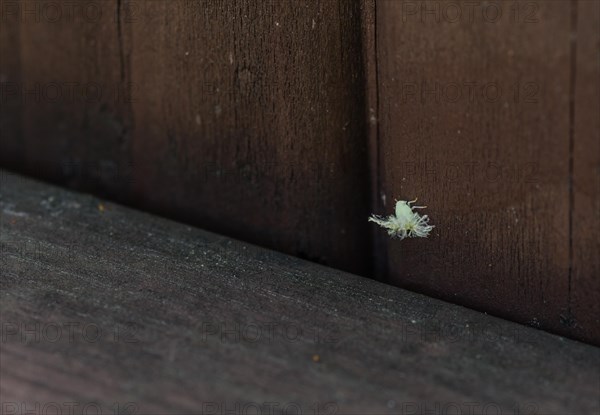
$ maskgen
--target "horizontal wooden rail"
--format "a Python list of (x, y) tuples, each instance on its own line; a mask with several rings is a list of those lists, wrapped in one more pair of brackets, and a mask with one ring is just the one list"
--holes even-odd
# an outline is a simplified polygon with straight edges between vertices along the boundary
[(139, 414), (226, 413), (381, 414), (472, 413), (591, 415), (599, 413), (600, 355), (598, 348), (363, 278), (109, 203), (92, 196), (75, 193), (0, 171), (1, 322), (0, 393), (3, 414), (46, 413), (57, 408), (73, 408), (74, 413), (135, 413)]

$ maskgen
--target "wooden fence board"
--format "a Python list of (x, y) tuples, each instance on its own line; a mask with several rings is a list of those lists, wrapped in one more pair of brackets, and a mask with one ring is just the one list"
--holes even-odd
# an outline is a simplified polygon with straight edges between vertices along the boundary
[(19, 3), (20, 18), (21, 84), (23, 144), (25, 149), (26, 166), (20, 168), (30, 174), (80, 189), (97, 192), (125, 200), (131, 177), (131, 160), (129, 146), (130, 119), (128, 112), (129, 103), (127, 70), (123, 66), (121, 53), (127, 34), (120, 33), (125, 17), (120, 14), (121, 2), (113, 0), (80, 3), (65, 1), (26, 1)]
[(19, 29), (19, 21), (16, 8), (13, 3), (6, 0), (0, 0), (0, 92), (0, 164), (6, 168), (14, 168), (23, 164), (25, 160), (21, 134), (21, 107), (18, 90), (21, 76), (19, 53), (20, 34)]
[[(156, 1), (145, 3), (142, 14), (133, 24), (132, 76), (141, 94), (134, 102), (135, 135), (136, 192), (144, 197), (146, 206), (165, 214), (177, 210), (186, 220), (229, 235), (355, 272), (367, 272), (369, 252), (367, 228), (364, 219), (368, 212), (368, 201), (364, 198), (368, 184), (362, 81), (363, 65), (356, 58), (360, 52), (360, 11), (357, 3), (342, 0), (329, 2), (302, 2), (292, 7), (280, 1), (252, 2), (215, 1), (201, 4), (187, 1)], [(154, 189), (170, 189), (159, 193)]]
[(383, 159), (380, 166), (382, 209), (379, 213), (391, 213), (395, 199), (421, 199), (436, 226), (430, 238), (387, 242), (389, 275), (393, 283), (543, 328), (571, 335), (575, 333), (565, 317), (569, 309), (569, 160), (571, 45), (571, 3), (566, 1), (491, 3), (455, 2), (421, 1), (379, 1), (377, 6), (380, 142)]
[(573, 112), (574, 116), (572, 174), (572, 247), (573, 251), (571, 277), (569, 292), (570, 307), (567, 319), (577, 337), (596, 343), (600, 340), (600, 115), (600, 2), (583, 0), (578, 2), (577, 13), (576, 48)]

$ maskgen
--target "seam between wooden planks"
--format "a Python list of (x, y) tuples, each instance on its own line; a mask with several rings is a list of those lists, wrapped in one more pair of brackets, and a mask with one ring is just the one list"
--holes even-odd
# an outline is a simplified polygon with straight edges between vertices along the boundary
[(569, 232), (568, 275), (567, 322), (570, 327), (573, 323), (572, 310), (572, 285), (573, 263), (574, 252), (573, 245), (573, 223), (574, 201), (574, 156), (575, 112), (575, 101), (577, 74), (577, 30), (578, 8), (578, 0), (572, 0), (571, 5), (570, 57), (570, 83), (569, 87), (570, 91), (569, 104), (569, 164), (568, 181), (569, 203), (568, 232)]
[[(365, 105), (366, 103), (365, 114), (367, 118), (366, 138), (368, 145), (369, 172), (370, 176), (369, 203), (371, 213), (382, 214), (385, 207), (381, 205), (380, 192), (382, 186), (381, 171), (381, 153), (379, 123), (380, 107), (377, 32), (377, 0), (360, 0), (362, 13), (362, 51), (364, 71)], [(387, 278), (387, 252), (384, 241), (376, 228), (372, 227), (369, 231), (373, 278), (385, 282)]]

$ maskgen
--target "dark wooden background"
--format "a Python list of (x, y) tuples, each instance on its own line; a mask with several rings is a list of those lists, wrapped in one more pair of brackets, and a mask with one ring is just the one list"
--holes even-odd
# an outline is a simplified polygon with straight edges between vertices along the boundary
[[(9, 167), (88, 191), (101, 192), (120, 201), (182, 220), (222, 233), (344, 269), (364, 273), (368, 272), (368, 200), (364, 197), (368, 180), (363, 104), (363, 68), (361, 56), (359, 3), (343, 1), (307, 2), (291, 7), (282, 1), (248, 2), (218, 1), (136, 1), (96, 0), (57, 21), (45, 17), (43, 4), (59, 4), (65, 16), (71, 2), (2, 2), (4, 9), (21, 11), (22, 17), (5, 13), (2, 38), (2, 72), (28, 91), (40, 84), (42, 98), (18, 105), (13, 94), (6, 94), (10, 104), (3, 113), (2, 164)], [(46, 100), (42, 89), (56, 83), (81, 85), (74, 99)], [(25, 11), (38, 10), (39, 21)], [(102, 94), (101, 100), (94, 93), (95, 85)]]
[(394, 197), (405, 199), (421, 198), (437, 226), (429, 240), (387, 241), (387, 272), (393, 283), (523, 322), (589, 340), (600, 341), (600, 140), (599, 1), (490, 2), (488, 8), (471, 6), (472, 14), (452, 22), (458, 14), (443, 1), (414, 2), (377, 1), (379, 100), (380, 197), (378, 211), (390, 210)]
[[(578, 339), (600, 344), (600, 121), (600, 8), (596, 0), (471, 2), (360, 0), (285, 1), (91, 0), (74, 7), (72, 1), (1, 1), (0, 43), (0, 166), (98, 195), (234, 237), (359, 274), (365, 275)], [(365, 221), (370, 212), (390, 214), (395, 199), (416, 198), (425, 203), (436, 227), (430, 239), (395, 241)]]

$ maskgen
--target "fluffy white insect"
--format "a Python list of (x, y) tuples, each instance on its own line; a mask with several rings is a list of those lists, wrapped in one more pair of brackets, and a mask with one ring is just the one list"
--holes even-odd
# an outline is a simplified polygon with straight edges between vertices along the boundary
[(412, 201), (406, 201), (400, 200), (396, 202), (395, 211), (395, 215), (391, 215), (386, 218), (376, 215), (372, 215), (369, 220), (386, 229), (389, 235), (394, 238), (403, 239), (409, 237), (427, 237), (434, 226), (428, 224), (430, 218), (426, 215), (422, 216), (413, 210), (418, 209), (423, 209), (427, 206), (410, 206), (418, 200), (416, 199)]

